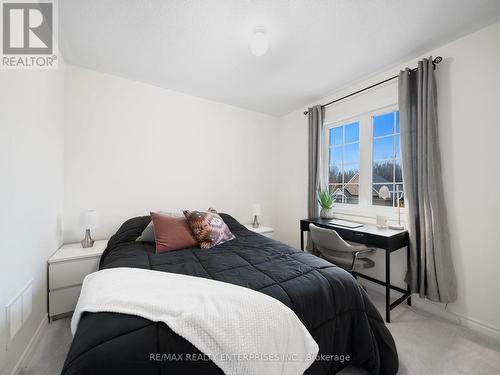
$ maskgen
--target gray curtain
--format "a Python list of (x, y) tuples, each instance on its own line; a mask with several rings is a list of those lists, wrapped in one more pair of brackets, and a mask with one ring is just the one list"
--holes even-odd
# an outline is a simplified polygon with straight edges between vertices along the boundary
[(405, 194), (409, 205), (410, 258), (407, 279), (410, 283), (411, 290), (433, 301), (442, 302), (451, 302), (456, 300), (457, 294), (456, 276), (451, 257), (448, 223), (442, 181), (440, 149), (438, 139), (437, 96), (432, 58), (419, 61), (417, 70), (406, 69), (399, 74), (399, 102), (402, 158)]
[[(308, 109), (308, 123), (309, 127), (308, 148), (308, 218), (314, 218), (319, 216), (319, 206), (317, 202), (317, 193), (322, 185), (322, 158), (323, 132), (324, 128), (323, 124), (324, 116), (324, 109), (320, 104)], [(308, 234), (307, 247), (306, 247), (308, 251), (315, 253), (310, 237)]]

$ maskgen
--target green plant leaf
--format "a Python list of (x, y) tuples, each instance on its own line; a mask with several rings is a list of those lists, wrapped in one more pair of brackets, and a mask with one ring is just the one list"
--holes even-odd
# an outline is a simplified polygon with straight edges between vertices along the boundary
[(334, 194), (327, 188), (323, 189), (320, 189), (317, 194), (317, 200), (321, 208), (328, 209), (332, 208), (333, 204), (334, 204), (335, 200)]

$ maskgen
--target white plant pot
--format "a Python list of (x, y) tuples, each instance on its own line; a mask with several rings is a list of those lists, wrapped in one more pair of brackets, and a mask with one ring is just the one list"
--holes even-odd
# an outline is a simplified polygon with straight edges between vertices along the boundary
[(333, 208), (325, 209), (327, 208), (322, 208), (320, 212), (320, 217), (326, 219), (330, 219), (334, 218), (334, 215)]

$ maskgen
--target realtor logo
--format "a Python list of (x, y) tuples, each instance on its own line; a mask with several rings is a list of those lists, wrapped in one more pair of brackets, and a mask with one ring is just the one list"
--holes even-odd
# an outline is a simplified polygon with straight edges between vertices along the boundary
[(46, 68), (53, 68), (57, 67), (57, 57), (54, 53), (54, 38), (57, 24), (55, 18), (55, 5), (52, 1), (28, 2), (24, 2), (13, 0), (9, 1), (5, 0), (1, 2), (2, 14), (2, 46), (1, 67), (7, 69)]

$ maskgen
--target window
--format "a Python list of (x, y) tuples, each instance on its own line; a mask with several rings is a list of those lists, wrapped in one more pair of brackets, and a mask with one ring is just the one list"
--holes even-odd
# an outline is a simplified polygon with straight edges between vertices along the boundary
[(393, 105), (380, 110), (364, 113), (349, 120), (326, 124), (327, 140), (325, 147), (325, 157), (328, 161), (325, 171), (328, 175), (328, 182), (329, 188), (335, 195), (337, 207), (347, 210), (375, 215), (382, 210), (387, 214), (397, 206), (398, 192), (402, 208), (404, 203), (403, 178), (402, 174), (400, 144), (399, 113)]
[[(400, 146), (399, 116), (399, 112), (396, 111), (378, 115), (372, 117), (373, 148), (372, 179), (372, 204), (376, 205), (397, 207), (398, 195), (404, 207), (404, 198)], [(380, 189), (384, 186), (387, 187), (391, 197), (381, 198)]]
[(359, 121), (331, 128), (329, 131), (329, 188), (334, 194), (337, 202), (348, 204), (357, 204), (359, 201)]

